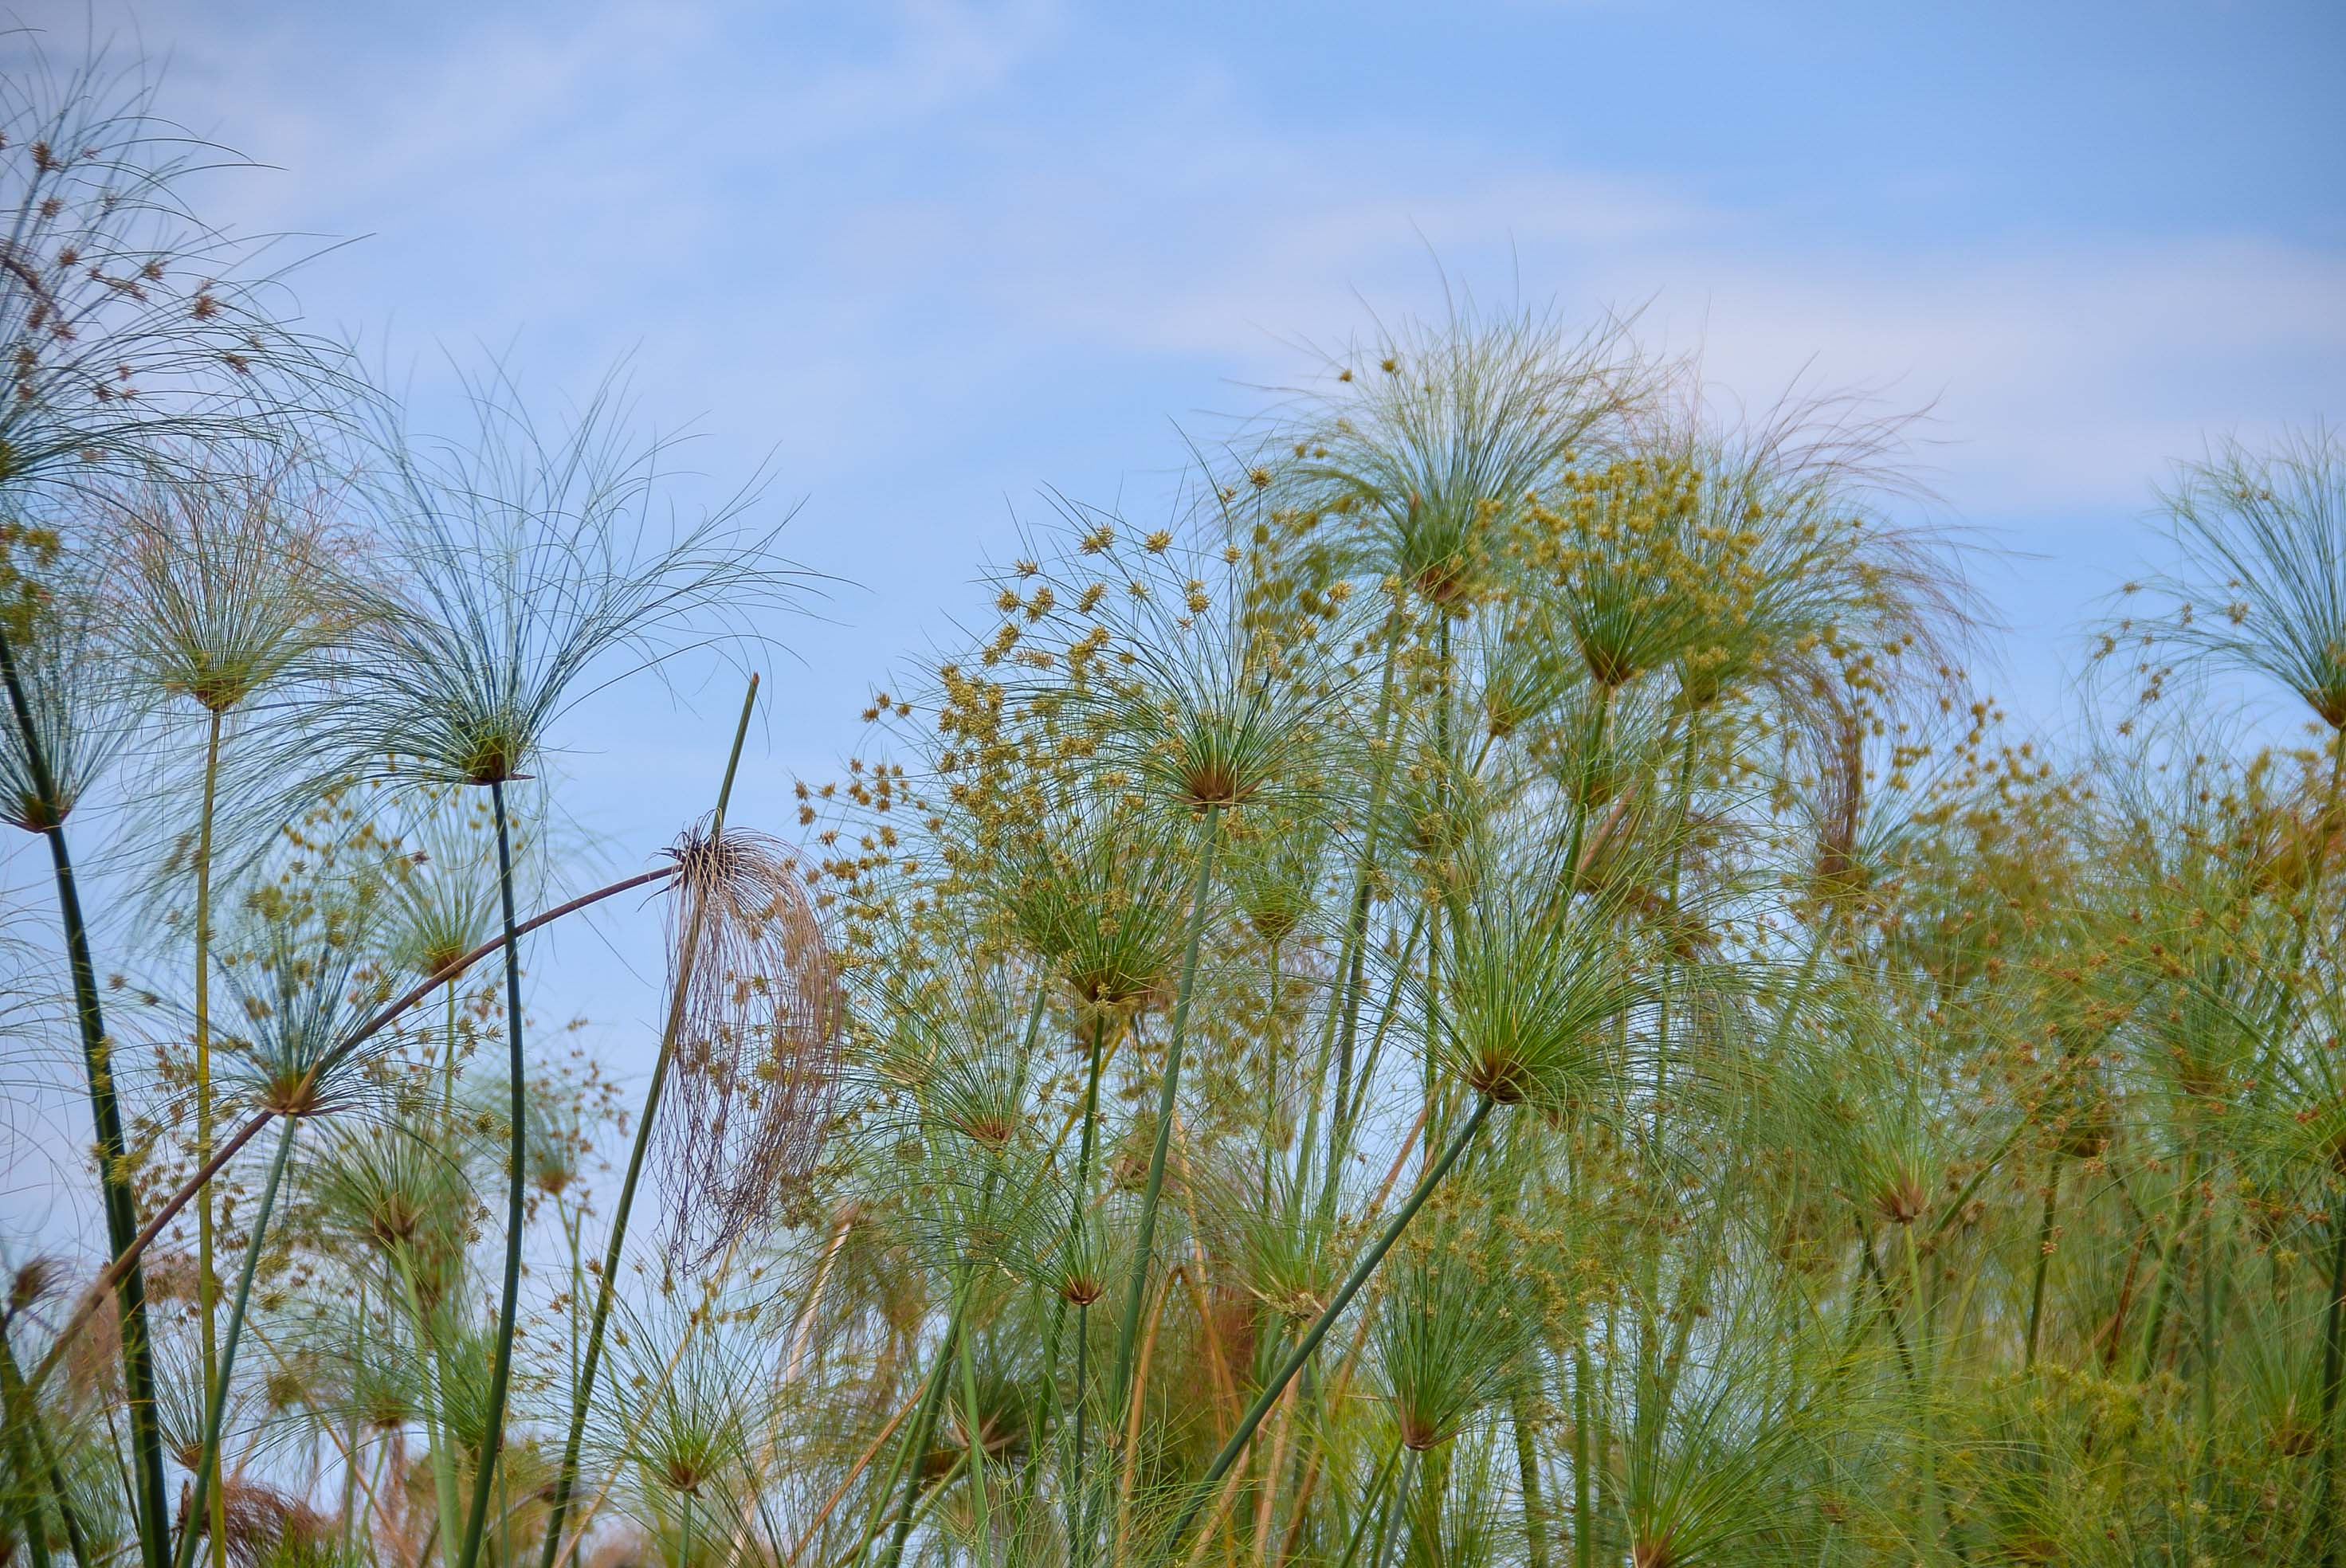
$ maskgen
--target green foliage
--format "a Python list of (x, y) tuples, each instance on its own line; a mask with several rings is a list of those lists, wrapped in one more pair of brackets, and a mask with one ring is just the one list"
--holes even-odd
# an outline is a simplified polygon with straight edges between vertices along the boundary
[[(339, 367), (254, 316), (261, 293), (176, 288), (89, 193), (138, 159), (143, 102), (74, 140), (6, 141), (26, 233), (104, 239), (68, 276), (18, 241), (0, 252), (0, 334), (29, 353), (0, 424), (0, 810), (54, 865), (66, 964), (52, 975), (11, 927), (12, 1028), (77, 1042), (117, 1267), (93, 1279), (25, 1261), (1, 1313), (0, 1532), (30, 1559), (296, 1568), (934, 1563), (2315, 1563), (2346, 1553), (2346, 740), (2341, 739), (2339, 449), (2328, 433), (2217, 450), (2173, 484), (2160, 608), (2105, 637), (2137, 699), (2064, 744), (2015, 737), (1964, 675), (1974, 599), (1902, 470), (1901, 422), (1831, 396), (1729, 419), (1616, 321), (1576, 337), (1548, 318), (1457, 313), (1348, 348), (1271, 420), (1191, 465), (1161, 527), (1060, 499), (983, 586), (985, 620), (865, 707), (870, 745), (834, 782), (801, 781), (796, 845), (679, 797), (674, 845), (649, 871), (563, 902), (584, 855), (549, 767), (578, 697), (608, 679), (764, 646), (806, 585), (741, 504), (665, 530), (660, 448), (631, 444), (613, 384), (566, 424), (536, 424), (501, 366), (473, 384), (474, 428), (435, 442), (371, 396), (359, 421), (269, 419), (157, 371), (212, 366), (322, 416), (348, 403)], [(529, 932), (631, 887), (664, 901), (660, 950), (618, 956), (650, 976), (660, 1063), (639, 1109), (530, 1017), (564, 1003), (523, 984)], [(2184, 697), (2246, 677), (2287, 699), (2301, 745), (2258, 745)], [(139, 399), (72, 380), (91, 342), (118, 344)], [(66, 827), (104, 835), (103, 873), (76, 882)], [(236, 366), (215, 339), (227, 314), (275, 355)], [(216, 1339), (214, 1231), (238, 1303)], [(167, 1478), (220, 1505), (168, 1518)]]

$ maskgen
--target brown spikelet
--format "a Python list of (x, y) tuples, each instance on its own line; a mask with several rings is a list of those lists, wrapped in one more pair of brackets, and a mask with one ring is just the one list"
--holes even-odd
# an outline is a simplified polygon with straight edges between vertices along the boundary
[(64, 1283), (64, 1265), (56, 1257), (44, 1255), (29, 1258), (18, 1266), (10, 1281), (7, 1301), (7, 1313), (13, 1317), (48, 1299), (60, 1292)]
[(1636, 864), (1635, 840), (1645, 825), (1638, 795), (1632, 790), (1617, 796), (1609, 807), (1587, 829), (1578, 860), (1573, 869), (1576, 890), (1592, 893), (1619, 889), (1632, 871), (1645, 869)]
[(1857, 852), (1865, 804), (1865, 779), (1862, 726), (1858, 715), (1845, 710), (1839, 718), (1828, 744), (1818, 786), (1816, 840), (1812, 876), (1818, 896), (1830, 899), (1862, 891), (1866, 879), (1865, 869)]
[[(230, 1561), (247, 1568), (283, 1548), (315, 1548), (329, 1540), (332, 1527), (324, 1515), (305, 1502), (250, 1479), (228, 1474), (220, 1479), (226, 1553)], [(209, 1535), (209, 1519), (199, 1516), (192, 1525), (199, 1540)], [(190, 1527), (183, 1513), (180, 1529)]]
[(2099, 1156), (2109, 1145), (2116, 1122), (2109, 1100), (2097, 1095), (2083, 1098), (2059, 1124), (2058, 1151), (2066, 1158), (2089, 1159)]
[(118, 1399), (121, 1361), (120, 1312), (118, 1297), (110, 1290), (102, 1297), (85, 1327), (69, 1343), (62, 1369), (68, 1388), (76, 1400)]
[(1920, 1180), (1911, 1173), (1898, 1172), (1884, 1177), (1873, 1193), (1873, 1204), (1877, 1212), (1890, 1223), (1902, 1227), (1914, 1224), (1927, 1213), (1928, 1198)]
[(2300, 1459), (2315, 1451), (2319, 1443), (2319, 1432), (2314, 1419), (2300, 1408), (2299, 1400), (2292, 1396), (2280, 1414), (2270, 1422), (2270, 1441), (2275, 1451), (2288, 1459)]
[(152, 1251), (145, 1260), (144, 1273), (148, 1298), (151, 1301), (192, 1303), (198, 1299), (198, 1276), (196, 1260), (183, 1250)]
[[(702, 1262), (775, 1215), (780, 1191), (808, 1175), (819, 1156), (831, 1114), (841, 1019), (834, 967), (797, 860), (780, 843), (764, 835), (730, 827), (713, 839), (704, 825), (688, 832), (669, 852), (680, 867), (669, 902), (668, 993), (682, 999), (674, 1049), (672, 1097), (658, 1131), (679, 1260)], [(700, 927), (679, 987), (678, 970), (697, 910)]]

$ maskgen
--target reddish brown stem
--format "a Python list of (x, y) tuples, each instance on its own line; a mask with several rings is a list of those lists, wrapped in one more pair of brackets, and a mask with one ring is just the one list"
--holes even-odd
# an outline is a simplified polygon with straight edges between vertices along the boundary
[[(94, 1280), (26, 1382), (25, 1395), (36, 1393), (77, 1333), (138, 1259), (148, 1245), (276, 1115), (273, 1110), (260, 1111), (216, 1149), (211, 1158), (168, 1199), (122, 1252)], [(445, 964), (403, 996), (382, 1008), (335, 1046), (326, 1062), (338, 1062), (443, 985), (455, 980), (473, 964), (505, 947), (506, 939), (502, 933)], [(603, 900), (674, 875), (675, 866), (646, 871), (582, 895), (519, 924), (513, 934), (519, 937)]]

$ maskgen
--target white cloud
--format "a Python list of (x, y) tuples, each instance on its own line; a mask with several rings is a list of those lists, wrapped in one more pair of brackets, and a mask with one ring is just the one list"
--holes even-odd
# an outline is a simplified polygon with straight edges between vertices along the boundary
[(193, 12), (163, 14), (147, 31), (176, 46), (171, 103), (290, 171), (245, 182), (254, 224), (379, 231), (322, 269), (315, 293), (333, 319), (375, 326), (395, 311), (413, 334), (501, 341), (515, 329), (566, 378), (641, 341), (648, 394), (675, 417), (710, 408), (713, 428), (791, 436), (831, 475), (920, 446), (950, 470), (955, 419), (999, 420), (994, 400), (1014, 388), (1041, 425), (1098, 392), (1067, 373), (1087, 353), (1126, 375), (1188, 384), (1199, 365), (1240, 380), (1279, 379), (1298, 366), (1283, 341), (1341, 339), (1364, 313), (1439, 305), (1434, 259), (1488, 300), (1513, 290), (1573, 311), (1651, 301), (1647, 324), (1745, 395), (1766, 396), (1807, 365), (1826, 381), (1894, 382), (1898, 397), (1936, 400), (1949, 494), (1970, 510), (2130, 505), (2157, 467), (2208, 430), (2316, 415), (2346, 344), (2346, 258), (2236, 237), (2061, 236), (1928, 250), (1787, 239), (1779, 214), (1699, 203), (1661, 181), (1392, 118), (1290, 126), (1236, 63), (1214, 56), (1116, 60), (1112, 84), (1086, 83), (1105, 46), (1044, 0), (979, 5), (912, 0), (833, 33), (802, 13), (615, 3), (534, 17), (454, 18), (414, 29), (389, 55), (349, 53), (291, 20), (207, 28)]
[(1652, 319), (1689, 338), (1707, 318), (1706, 361), (1716, 375), (1747, 390), (1764, 390), (1813, 358), (1819, 375), (1845, 381), (1894, 379), (1898, 396), (1936, 402), (1935, 434), (1953, 444), (1940, 455), (1953, 495), (1974, 510), (2022, 511), (2137, 504), (2169, 459), (2195, 453), (2205, 432), (2307, 421), (2321, 413), (2346, 345), (2346, 258), (2243, 239), (1956, 249), (1928, 256), (1653, 254), (1637, 269), (1611, 268), (1623, 285), (1640, 278), (1663, 290)]

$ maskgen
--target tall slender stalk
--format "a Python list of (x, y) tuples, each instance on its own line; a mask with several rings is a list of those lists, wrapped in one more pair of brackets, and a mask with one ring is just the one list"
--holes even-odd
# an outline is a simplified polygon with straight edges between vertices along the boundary
[[(43, 1518), (36, 1493), (27, 1491), (19, 1493), (16, 1502), (17, 1527), (32, 1568), (50, 1568), (51, 1561), (48, 1548), (46, 1521)], [(19, 1450), (29, 1447), (19, 1442)]]
[[(360, 1413), (354, 1403), (348, 1414), (346, 1431), (340, 1443), (343, 1463), (343, 1479), (341, 1492), (341, 1546), (345, 1554), (351, 1551), (354, 1532), (357, 1499), (361, 1484), (361, 1447)], [(369, 1313), (367, 1278), (362, 1273), (360, 1277), (355, 1320), (364, 1326)], [(371, 1488), (368, 1501), (373, 1502)]]
[(526, 1142), (525, 1060), (510, 825), (502, 779), (492, 779), (490, 786), (497, 841), (500, 897), (506, 942), (504, 952), (509, 1088), (509, 1163), (504, 1273), (483, 1434), (461, 1549), (454, 1560), (460, 1568), (476, 1568), (488, 1515), (491, 1484), (502, 1451), (511, 1370), (512, 1347), (517, 1326), (518, 1291), (527, 1177)]
[(2042, 1313), (2057, 1204), (2063, 1154), (2057, 1146), (2049, 1156), (2042, 1211), (2036, 1237), (2036, 1255), (2033, 1262), (2033, 1277), (2023, 1369), (2032, 1369), (2037, 1357)]
[[(111, 1253), (117, 1257), (130, 1252), (138, 1227), (118, 1098), (116, 1091), (96, 972), (72, 861), (63, 830), (66, 812), (18, 670), (12, 640), (0, 626), (0, 671), (29, 772), (46, 820), (41, 833), (49, 845), (96, 1133), (100, 1182)], [(162, 1568), (167, 1560), (168, 1517), (164, 1488), (161, 1433), (156, 1416), (151, 1343), (143, 1271), (134, 1260), (114, 1283), (120, 1313), (120, 1344), (136, 1479), (133, 1488), (142, 1557), (148, 1568)]]
[[(929, 1513), (959, 1477), (963, 1469), (969, 1461), (969, 1453), (965, 1451), (954, 1458), (946, 1470), (928, 1490), (925, 1496), (919, 1496), (919, 1477), (915, 1474), (913, 1493), (908, 1495), (908, 1510), (897, 1525), (906, 1536)], [(851, 1551), (831, 1561), (841, 1568), (849, 1563), (860, 1562), (878, 1534), (876, 1524), (865, 1530)], [(892, 1540), (890, 1562), (902, 1553), (902, 1542)], [(895, 1478), (891, 1476), (891, 1489)]]
[(1904, 1234), (1906, 1271), (1912, 1306), (1915, 1315), (1914, 1344), (1916, 1363), (1914, 1384), (1918, 1404), (1918, 1432), (1921, 1453), (1920, 1493), (1923, 1511), (1931, 1519), (1926, 1536), (1934, 1557), (1943, 1550), (1947, 1541), (1946, 1529), (1952, 1526), (1952, 1506), (1943, 1501), (1938, 1478), (1936, 1423), (1934, 1413), (1936, 1355), (1932, 1311), (1922, 1272), (1920, 1238), (1911, 1224)]
[[(223, 715), (217, 708), (209, 709), (197, 859), (194, 972), (194, 1037), (197, 1081), (197, 1154), (199, 1160), (210, 1157), (214, 1135), (214, 1108), (210, 1066), (209, 994), (209, 952), (211, 931), (211, 865), (217, 785)], [(213, 1265), (214, 1234), (213, 1203), (209, 1196), (199, 1206), (198, 1284), (200, 1320), (200, 1352), (205, 1399), (209, 1402), (218, 1381), (216, 1329), (218, 1294)], [(209, 1478), (212, 1568), (226, 1568), (227, 1553), (224, 1488), (219, 1487), (216, 1457)]]
[(66, 1532), (69, 1550), (77, 1568), (91, 1568), (88, 1545), (46, 1429), (26, 1388), (12, 1348), (4, 1332), (0, 1332), (0, 1400), (5, 1400), (9, 1431), (23, 1434), (47, 1482)]
[(299, 1116), (287, 1116), (258, 1205), (220, 1349), (219, 1372), (207, 1403), (202, 1451), (196, 1470), (190, 1505), (173, 1560), (174, 1568), (187, 1568), (191, 1560), (198, 1516), (205, 1516), (209, 1478), (217, 1474), (226, 1400), (254, 1278), (280, 1186), (301, 1122)]
[(1512, 1394), (1509, 1406), (1509, 1421), (1515, 1444), (1525, 1533), (1526, 1561), (1530, 1568), (1547, 1568), (1550, 1561), (1546, 1523), (1543, 1513), (1535, 1429), (1532, 1422), (1529, 1396), (1520, 1388)]
[(1111, 1407), (1121, 1420), (1131, 1388), (1133, 1360), (1152, 1255), (1153, 1237), (1170, 1142), (1188, 1021), (1195, 988), (1223, 808), (1219, 803), (1207, 806), (1201, 828), (1201, 849), (1189, 913), (1189, 928), (1171, 1021), (1158, 1102), (1155, 1137), (1137, 1217), (1134, 1257), (1121, 1310)]
[(1574, 1558), (1576, 1568), (1596, 1568), (1596, 1541), (1592, 1488), (1597, 1444), (1594, 1441), (1595, 1401), (1591, 1386), (1593, 1368), (1585, 1345), (1576, 1345), (1573, 1386), (1574, 1417)]
[[(584, 1432), (628, 1224), (665, 1084), (685, 1014), (691, 968), (703, 924), (706, 901), (696, 898), (688, 910), (674, 990), (613, 1218), (589, 1324), (584, 1359), (576, 1378), (570, 1419), (541, 1550), (541, 1568), (553, 1568), (567, 1509), (575, 1489)], [(721, 840), (729, 798), (758, 691), (759, 677), (751, 674), (712, 818), (711, 841)]]
[[(1286, 1450), (1293, 1430), (1297, 1391), (1292, 1387), (1278, 1409), (1270, 1456), (1261, 1468), (1260, 1492), (1254, 1522), (1255, 1557), (1258, 1568), (1266, 1568), (1270, 1543), (1274, 1534), (1282, 1481), (1287, 1467)], [(1201, 1532), (1200, 1546), (1208, 1536)], [(1243, 1473), (1233, 1466), (1233, 1474)]]
[[(1072, 1426), (1070, 1530), (1076, 1567), (1083, 1568), (1089, 1562), (1089, 1489), (1083, 1484), (1088, 1400), (1088, 1300), (1076, 1306), (1076, 1359)], [(1090, 1173), (1093, 1161), (1098, 1114), (1098, 1092), (1104, 1055), (1105, 1020), (1095, 1019), (1092, 1029), (1076, 1176), (1073, 1190), (1067, 1254), (1073, 1260), (1090, 1199)]]
[(962, 1280), (958, 1281), (945, 1331), (915, 1425), (901, 1454), (912, 1471), (888, 1546), (882, 1559), (882, 1568), (895, 1568), (902, 1559), (913, 1523), (921, 1486), (920, 1464), (932, 1441), (970, 1301), (974, 1292), (974, 1270), (964, 1265)]
[(1337, 1084), (1329, 1129), (1328, 1201), (1332, 1206), (1334, 1186), (1343, 1165), (1352, 1129), (1349, 1115), (1359, 1010), (1365, 983), (1367, 930), (1372, 905), (1378, 840), (1398, 748), (1390, 733), (1402, 620), (1399, 605), (1394, 606), (1386, 626), (1379, 694), (1372, 728), (1377, 748), (1361, 853), (1354, 865), (1353, 888), (1339, 966), (1344, 977), (1342, 996), (1337, 1010)]
[(1329, 1331), (1478, 1133), (1496, 1103), (1486, 1095), (1478, 1095), (1474, 1106), (1437, 1160), (1426, 1169), (1402, 1205), (1356, 1264), (1337, 1294), (1314, 1319), (1280, 1367), (1266, 1383), (1190, 1494), (1191, 1498), (1165, 1543), (1168, 1553), (1177, 1546), (1216, 1484), (1244, 1451), (1273, 1403), (1313, 1354)]
[(568, 1369), (568, 1389), (575, 1402), (579, 1386), (581, 1343), (580, 1299), (584, 1286), (580, 1235), (583, 1216), (571, 1211), (559, 1194), (556, 1195), (558, 1216), (566, 1239), (568, 1256), (568, 1280), (565, 1293), (567, 1324), (566, 1349)]
[(396, 1253), (390, 1259), (414, 1325), (423, 1403), (423, 1422), (438, 1512), (444, 1531), (457, 1519), (461, 1509), (454, 1469), (453, 1423), (446, 1414), (445, 1368), (416, 1283), (415, 1274), (403, 1255)]
[(1170, 1301), (1176, 1278), (1187, 1272), (1183, 1265), (1176, 1264), (1157, 1289), (1138, 1349), (1134, 1386), (1122, 1424), (1116, 1480), (1116, 1512), (1108, 1539), (1110, 1563), (1122, 1562), (1127, 1555), (1123, 1545), (1129, 1537), (1132, 1507), (1137, 1467), (1140, 1429), (1145, 1408), (1146, 1393), (1166, 1309)]
[(1385, 1482), (1402, 1451), (1401, 1440), (1397, 1435), (1385, 1457), (1372, 1476), (1360, 1512), (1360, 1516), (1348, 1538), (1345, 1550), (1338, 1563), (1338, 1568), (1351, 1568), (1362, 1545), (1366, 1539), (1369, 1527), (1379, 1517), (1381, 1511), (1378, 1505), (1384, 1494)]
[(2164, 1333), (2166, 1317), (2175, 1285), (2176, 1261), (2182, 1248), (2189, 1222), (2188, 1208), (2200, 1182), (2199, 1146), (2195, 1139), (2191, 1156), (2176, 1195), (2174, 1220), (2160, 1253), (2156, 1273), (2154, 1291), (2135, 1369), (2136, 1381), (2147, 1380), (2155, 1366)]
[(2203, 1433), (2211, 1445), (2214, 1440), (2217, 1400), (2217, 1375), (2219, 1353), (2216, 1289), (2219, 1263), (2217, 1207), (2212, 1191), (2203, 1201), (2198, 1243), (2198, 1319), (2197, 1338), (2199, 1361), (2199, 1416)]
[(975, 1503), (975, 1527), (980, 1568), (992, 1568), (992, 1535), (989, 1502), (984, 1471), (985, 1455), (982, 1420), (978, 1405), (970, 1334), (962, 1334), (957, 1354), (964, 1405), (964, 1438)]
[[(29, 1483), (33, 1475), (52, 1475), (52, 1468), (42, 1465), (32, 1439), (33, 1412), (22, 1395), (12, 1349), (0, 1339), (0, 1378), (4, 1378), (7, 1413), (5, 1435), (20, 1479), (18, 1502), (19, 1529), (34, 1568), (49, 1568), (48, 1529), (38, 1492)], [(52, 1478), (50, 1483), (58, 1503), (69, 1511), (69, 1502), (60, 1478)]]
[(1404, 1536), (1412, 1532), (1408, 1519), (1409, 1496), (1415, 1484), (1421, 1465), (1422, 1451), (1410, 1447), (1402, 1462), (1402, 1471), (1387, 1505), (1373, 1559), (1373, 1568), (1389, 1568), (1391, 1549)]
[(442, 1066), (442, 1111), (444, 1121), (453, 1124), (454, 1115), (454, 1085), (457, 1074), (457, 1047), (459, 1026), (459, 998), (457, 990), (453, 984), (448, 987), (445, 1001), (444, 1039)]

